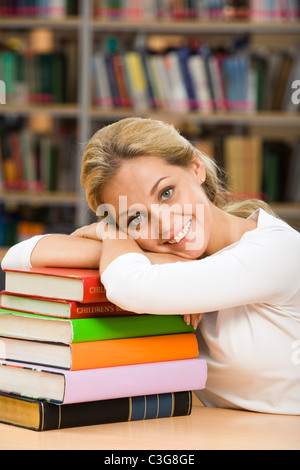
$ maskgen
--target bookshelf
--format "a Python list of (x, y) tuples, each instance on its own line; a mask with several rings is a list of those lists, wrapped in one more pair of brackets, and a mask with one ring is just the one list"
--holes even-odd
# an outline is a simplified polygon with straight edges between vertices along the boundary
[(152, 33), (175, 34), (188, 33), (186, 34), (205, 33), (221, 33), (238, 34), (243, 33), (247, 34), (258, 33), (268, 34), (299, 33), (300, 21), (293, 22), (284, 20), (271, 22), (257, 22), (245, 20), (210, 20), (200, 20), (196, 19), (186, 20), (159, 20), (159, 21), (143, 19), (138, 21), (130, 20), (124, 20), (120, 21), (116, 25), (116, 20), (98, 19), (93, 19), (90, 23), (93, 31), (109, 32), (113, 31), (124, 32), (143, 32)]
[[(295, 44), (300, 38), (300, 19), (288, 20), (284, 19), (269, 21), (255, 21), (247, 19), (189, 19), (162, 18), (158, 19), (130, 18), (114, 19), (97, 17), (93, 14), (94, 0), (79, 0), (79, 15), (62, 18), (40, 18), (9, 16), (0, 18), (0, 33), (12, 31), (24, 32), (39, 28), (48, 28), (58, 35), (71, 35), (78, 43), (78, 80), (77, 101), (72, 103), (54, 103), (43, 105), (37, 103), (27, 104), (8, 104), (0, 106), (0, 117), (22, 116), (26, 119), (43, 111), (54, 120), (67, 119), (72, 121), (77, 128), (78, 152), (73, 158), (76, 169), (76, 187), (74, 191), (67, 192), (61, 191), (36, 193), (23, 191), (0, 191), (0, 203), (33, 206), (37, 204), (48, 206), (72, 206), (74, 210), (74, 227), (89, 223), (91, 216), (79, 183), (79, 172), (81, 157), (81, 145), (88, 141), (95, 127), (132, 115), (166, 120), (180, 126), (187, 123), (206, 125), (210, 127), (231, 126), (233, 130), (240, 132), (241, 128), (256, 131), (261, 135), (268, 135), (270, 128), (274, 134), (293, 141), (299, 137), (300, 113), (288, 111), (260, 111), (242, 112), (216, 111), (205, 113), (198, 110), (181, 112), (165, 109), (147, 109), (143, 110), (111, 107), (106, 109), (94, 105), (91, 89), (93, 78), (90, 64), (93, 56), (95, 43), (99, 38), (113, 36), (120, 38), (120, 41), (140, 35), (144, 38), (150, 35), (167, 35), (203, 36), (211, 40), (218, 38), (225, 38), (245, 36), (249, 37), (256, 47), (263, 41), (272, 49), (275, 36), (280, 35), (284, 44)], [(300, 207), (298, 203), (275, 203), (274, 207), (281, 216), (293, 221), (298, 226), (300, 219)]]

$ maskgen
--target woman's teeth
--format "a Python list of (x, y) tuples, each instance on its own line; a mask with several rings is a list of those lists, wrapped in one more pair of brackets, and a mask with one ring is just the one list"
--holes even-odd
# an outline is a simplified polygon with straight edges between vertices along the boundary
[(190, 229), (192, 223), (191, 219), (184, 227), (182, 231), (173, 239), (168, 242), (168, 243), (173, 244), (178, 244), (187, 234)]

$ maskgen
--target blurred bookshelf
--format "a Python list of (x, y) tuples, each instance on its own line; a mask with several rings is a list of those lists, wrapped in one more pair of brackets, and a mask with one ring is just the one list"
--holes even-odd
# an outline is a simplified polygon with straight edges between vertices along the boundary
[[(300, 120), (299, 105), (291, 105), (291, 85), (300, 75), (299, 43), (300, 39), (299, 1), (268, 2), (223, 0), (213, 1), (158, 1), (138, 2), (131, 0), (90, 0), (0, 1), (0, 79), (4, 80), (1, 59), (6, 51), (18, 55), (30, 65), (22, 66), (32, 71), (30, 59), (35, 55), (41, 57), (44, 53), (30, 54), (24, 46), (40, 30), (49, 31), (53, 46), (48, 56), (63, 56), (67, 63), (68, 84), (65, 88), (66, 94), (55, 99), (49, 96), (49, 90), (31, 91), (31, 96), (24, 99), (24, 89), (21, 85), (21, 97), (8, 96), (6, 104), (0, 104), (0, 125), (16, 127), (18, 134), (29, 126), (34, 134), (40, 123), (31, 126), (33, 120), (38, 121), (40, 116), (48, 117), (50, 131), (37, 131), (38, 137), (33, 137), (36, 146), (44, 149), (48, 139), (61, 149), (59, 155), (64, 155), (64, 170), (72, 181), (62, 182), (50, 190), (49, 182), (37, 188), (8, 185), (1, 171), (0, 178), (4, 179), (0, 193), (0, 223), (9, 224), (12, 219), (22, 224), (23, 213), (34, 225), (36, 218), (47, 231), (72, 230), (93, 220), (79, 183), (80, 160), (84, 146), (96, 129), (113, 121), (130, 116), (148, 117), (174, 123), (186, 136), (200, 145), (208, 143), (212, 154), (227, 170), (225, 149), (228, 136), (234, 135), (246, 138), (256, 136), (260, 141), (260, 155), (262, 167), (266, 152), (279, 141), (281, 150), (277, 155), (268, 156), (274, 177), (273, 182), (267, 182), (262, 174), (258, 193), (268, 200), (281, 217), (285, 218), (300, 230), (300, 195), (295, 182), (299, 181), (300, 163), (299, 136)], [(181, 75), (182, 82), (169, 87), (175, 97), (178, 93), (178, 103), (169, 96), (162, 96), (162, 101), (157, 100), (154, 90), (154, 83), (148, 73), (147, 61), (156, 67), (159, 58), (158, 75), (163, 83), (169, 72), (165, 68), (168, 61), (185, 67), (191, 55), (204, 62), (206, 77), (207, 102), (191, 101), (187, 79)], [(231, 90), (222, 85), (223, 96), (217, 96), (217, 85), (211, 82), (212, 67), (224, 63), (231, 58), (234, 67), (239, 64), (241, 75), (231, 77)], [(229, 93), (246, 79), (249, 95), (229, 99)], [(287, 184), (294, 187), (293, 194), (285, 188), (275, 192), (274, 187), (282, 176), (283, 166)], [(278, 71), (271, 85), (267, 83), (271, 66)], [(141, 76), (132, 77), (129, 71), (138, 63)], [(104, 76), (108, 81), (108, 96), (101, 95)], [(49, 154), (44, 150), (38, 153), (39, 164)], [(266, 195), (266, 185), (272, 185), (273, 197)], [(100, 68), (100, 60), (104, 60), (107, 69)], [(4, 235), (0, 233), (0, 246), (4, 244)], [(270, 4), (282, 6), (276, 10), (270, 8)], [(65, 227), (59, 217), (68, 221)], [(280, 90), (280, 97), (271, 94)], [(186, 54), (178, 61), (178, 54)], [(2, 161), (7, 159), (2, 150)], [(53, 75), (59, 81), (59, 72)], [(268, 88), (268, 98), (263, 98)], [(22, 230), (19, 239), (25, 236)], [(264, 85), (258, 81), (263, 77)], [(61, 157), (55, 157), (61, 164)]]

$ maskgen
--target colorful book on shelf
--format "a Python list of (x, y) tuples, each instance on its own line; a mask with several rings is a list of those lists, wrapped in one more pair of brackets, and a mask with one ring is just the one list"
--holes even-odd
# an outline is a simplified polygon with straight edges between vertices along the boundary
[(300, 140), (298, 140), (292, 153), (289, 168), (288, 167), (287, 181), (285, 189), (285, 197), (287, 201), (295, 203), (300, 203), (300, 187), (299, 183), (300, 177)]
[[(151, 52), (151, 49), (143, 51), (132, 51), (116, 54), (106, 54), (104, 59), (102, 53), (97, 53), (93, 58), (94, 102), (100, 106), (106, 106), (110, 99), (116, 108), (121, 107), (126, 103), (131, 103), (132, 109), (141, 109), (152, 108), (179, 111), (199, 110), (209, 112), (216, 111), (249, 112), (276, 109), (286, 109), (290, 94), (290, 83), (297, 70), (297, 54), (279, 54), (280, 66), (273, 71), (274, 67), (273, 60), (274, 53), (261, 57), (249, 51), (241, 52), (238, 48), (234, 51), (226, 51), (220, 52), (202, 48), (196, 51), (188, 47), (180, 47), (169, 51), (167, 49), (159, 53)], [(123, 74), (122, 86), (120, 86), (120, 77), (112, 63), (116, 59), (122, 64)], [(275, 70), (275, 77), (271, 80), (277, 85), (270, 88), (268, 78)], [(104, 86), (107, 81), (109, 86)]]
[(185, 333), (181, 334), (128, 338), (110, 340), (92, 341), (77, 343), (55, 343), (35, 341), (3, 337), (0, 337), (0, 359), (19, 362), (38, 364), (51, 367), (60, 368), (73, 371), (78, 370), (130, 365), (145, 363), (169, 361), (194, 358), (198, 357), (198, 346), (196, 337), (194, 333)]
[(91, 303), (84, 303), (58, 299), (52, 299), (34, 296), (14, 294), (4, 291), (0, 292), (0, 307), (6, 309), (10, 309), (15, 311), (59, 318), (79, 319), (101, 317), (109, 316), (134, 315), (134, 312), (128, 312), (120, 308), (116, 305), (108, 301), (104, 301)]
[[(120, 99), (119, 104), (121, 108), (130, 108), (132, 105), (131, 98), (128, 87), (127, 78), (127, 73), (125, 69), (124, 57), (121, 53), (115, 53), (110, 56), (111, 66), (111, 70), (114, 75), (119, 98)], [(101, 79), (102, 81), (102, 76)]]
[(147, 109), (149, 106), (148, 95), (149, 97), (148, 91), (147, 80), (145, 74), (145, 70), (143, 65), (142, 54), (136, 51), (127, 51), (123, 56), (123, 61), (124, 73), (127, 78), (128, 89), (129, 97), (130, 95), (129, 102), (135, 109)]
[(61, 369), (37, 366), (32, 364), (16, 363), (8, 361), (0, 361), (0, 390), (5, 393), (21, 395), (29, 398), (33, 397), (55, 403), (68, 404), (137, 396), (165, 393), (172, 393), (189, 390), (199, 390), (204, 388), (207, 380), (207, 364), (203, 359), (191, 359), (111, 367), (73, 371), (65, 371)]
[(124, 20), (125, 19), (158, 19), (189, 20), (194, 19), (219, 20), (223, 19), (236, 20), (244, 20), (250, 18), (257, 20), (271, 20), (293, 18), (299, 16), (299, 6), (296, 0), (283, 0), (279, 2), (270, 2), (270, 0), (202, 0), (195, 1), (187, 0), (179, 0), (175, 1), (165, 0), (160, 0), (156, 2), (137, 2), (133, 0), (96, 0), (94, 4), (94, 16), (106, 19)]
[(147, 395), (89, 402), (78, 403), (65, 405), (59, 405), (40, 400), (0, 393), (0, 422), (6, 424), (12, 425), (40, 432), (67, 428), (114, 423), (165, 418), (170, 417), (187, 416), (191, 414), (192, 402), (192, 391), (181, 392)]
[(105, 60), (105, 56), (102, 52), (98, 52), (93, 56), (92, 61), (92, 68), (94, 84), (94, 100), (96, 105), (102, 108), (113, 108), (113, 102), (108, 73)]
[(226, 138), (224, 148), (224, 160), (225, 168), (228, 174), (228, 184), (232, 193), (238, 198), (262, 198), (262, 176), (263, 162), (262, 143), (260, 138), (256, 136), (231, 136)]
[(99, 270), (63, 268), (33, 268), (25, 270), (5, 270), (5, 290), (11, 293), (48, 298), (76, 301), (87, 303), (107, 301), (105, 289), (100, 280)]
[(192, 326), (185, 323), (182, 316), (178, 315), (131, 315), (94, 318), (65, 319), (13, 311), (14, 310), (0, 309), (0, 336), (10, 337), (29, 340), (62, 343), (82, 343), (92, 341), (96, 341), (142, 337), (187, 333), (192, 333), (194, 330)]
[(59, 190), (63, 193), (67, 193), (74, 190), (74, 173), (68, 161), (69, 156), (75, 144), (70, 134), (65, 133), (63, 127), (60, 128), (55, 136), (37, 135), (29, 127), (24, 127), (24, 123), (20, 121), (14, 124), (4, 120), (0, 125), (0, 182), (2, 189), (6, 190), (53, 191)]
[(78, 14), (78, 0), (10, 0), (0, 1), (0, 15), (7, 16), (33, 17), (50, 18), (57, 18), (62, 19), (66, 17), (66, 16)]

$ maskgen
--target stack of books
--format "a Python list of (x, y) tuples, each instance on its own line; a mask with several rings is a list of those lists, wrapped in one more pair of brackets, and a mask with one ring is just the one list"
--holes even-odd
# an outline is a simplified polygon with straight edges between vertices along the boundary
[(207, 375), (206, 362), (198, 357), (198, 347), (193, 328), (187, 325), (180, 315), (137, 315), (131, 312), (125, 312), (107, 300), (98, 270), (88, 270), (53, 268), (34, 268), (23, 271), (5, 271), (5, 289), (1, 294), (0, 331), (0, 422), (20, 426), (38, 431), (78, 426), (164, 417), (189, 415), (191, 411), (192, 390), (204, 389)]

